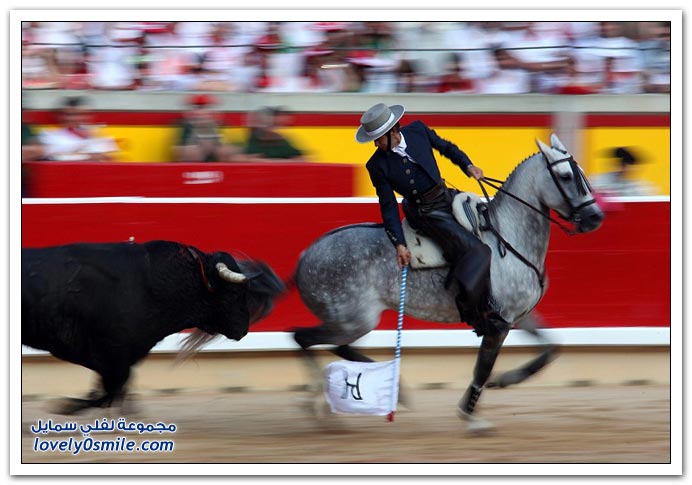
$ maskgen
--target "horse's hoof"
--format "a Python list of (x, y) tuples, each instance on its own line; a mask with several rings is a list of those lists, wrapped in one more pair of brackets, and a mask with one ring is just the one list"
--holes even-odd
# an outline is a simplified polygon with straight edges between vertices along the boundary
[(331, 413), (331, 409), (328, 403), (321, 395), (316, 395), (305, 399), (302, 404), (302, 407), (307, 414), (318, 420), (323, 420), (328, 418)]
[(489, 381), (485, 386), (487, 388), (504, 388), (521, 382), (526, 379), (529, 375), (523, 372), (515, 370), (511, 371), (508, 371), (501, 374), (496, 378)]
[(398, 397), (398, 404), (403, 407), (410, 411), (414, 410), (413, 403), (411, 397), (411, 393), (404, 389), (400, 387)]
[(331, 408), (329, 404), (326, 400), (322, 398), (323, 399), (316, 399), (314, 404), (315, 414), (318, 420), (324, 420), (330, 418), (332, 414), (331, 412)]
[(499, 379), (488, 381), (484, 387), (487, 388), (494, 389), (507, 387), (508, 384), (502, 380), (502, 377), (498, 378)]
[(494, 432), (495, 430), (495, 425), (488, 421), (481, 418), (477, 418), (477, 419), (467, 422), (466, 426), (466, 430), (468, 434), (475, 436), (485, 436)]
[(466, 423), (466, 430), (470, 435), (479, 436), (489, 434), (495, 430), (495, 425), (484, 419), (465, 412), (461, 408), (457, 408), (456, 413), (459, 418)]
[(122, 400), (121, 404), (120, 402), (119, 412), (122, 416), (129, 417), (137, 416), (143, 414), (143, 410), (139, 402), (130, 396)]

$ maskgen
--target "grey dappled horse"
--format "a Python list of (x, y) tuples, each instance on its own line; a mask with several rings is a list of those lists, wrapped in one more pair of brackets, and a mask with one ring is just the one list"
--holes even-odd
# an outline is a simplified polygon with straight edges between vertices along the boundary
[[(519, 164), (487, 207), (492, 230), (482, 232), (483, 240), (492, 248), (491, 279), (491, 300), (501, 319), (495, 321), (499, 332), (483, 335), (471, 384), (459, 402), (457, 412), (471, 430), (489, 429), (493, 425), (473, 415), (475, 405), (485, 384), (501, 387), (523, 381), (551, 360), (555, 349), (540, 334), (530, 313), (540, 300), (546, 290), (544, 262), (548, 247), (552, 209), (575, 226), (576, 233), (597, 230), (604, 217), (580, 168), (556, 136), (551, 135), (551, 148), (537, 140), (540, 151)], [(316, 378), (321, 373), (309, 348), (320, 343), (337, 346), (332, 352), (347, 360), (362, 361), (371, 360), (349, 345), (376, 328), (384, 309), (398, 309), (400, 274), (394, 250), (381, 225), (361, 224), (336, 229), (318, 239), (301, 255), (295, 277), (296, 285), (305, 304), (321, 321), (320, 326), (296, 329), (294, 336)], [(405, 307), (405, 314), (421, 320), (448, 323), (459, 322), (459, 314), (454, 300), (457, 290), (455, 283), (447, 290), (444, 285), (449, 268), (417, 269), (409, 270)], [(516, 326), (526, 330), (544, 344), (544, 353), (521, 368), (506, 373), (487, 383), (502, 345), (510, 329)]]

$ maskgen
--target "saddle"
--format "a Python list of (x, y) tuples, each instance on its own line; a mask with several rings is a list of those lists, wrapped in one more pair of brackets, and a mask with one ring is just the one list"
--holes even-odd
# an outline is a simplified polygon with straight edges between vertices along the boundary
[[(411, 259), (410, 264), (413, 269), (427, 269), (448, 267), (449, 263), (445, 259), (439, 246), (431, 239), (416, 230), (404, 218), (402, 226), (407, 246), (411, 253)], [(487, 204), (477, 195), (472, 193), (460, 192), (454, 198), (452, 204), (452, 211), (457, 222), (463, 227), (480, 239), (486, 245), (485, 234), (482, 230), (483, 224), (483, 216), (479, 210)]]

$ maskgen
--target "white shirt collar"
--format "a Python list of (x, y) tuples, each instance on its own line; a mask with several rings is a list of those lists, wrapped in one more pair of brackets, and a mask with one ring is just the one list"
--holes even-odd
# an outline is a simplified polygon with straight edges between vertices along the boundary
[(401, 139), (399, 144), (397, 147), (393, 147), (392, 150), (393, 151), (403, 157), (407, 157), (406, 149), (407, 147), (403, 133), (401, 133)]

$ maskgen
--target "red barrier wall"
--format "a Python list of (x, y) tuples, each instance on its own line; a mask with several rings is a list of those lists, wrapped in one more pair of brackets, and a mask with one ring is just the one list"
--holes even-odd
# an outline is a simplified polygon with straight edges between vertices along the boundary
[[(543, 113), (435, 113), (407, 111), (407, 113), (425, 116), (426, 122), (432, 126), (485, 126), (489, 127), (528, 126), (551, 126), (552, 115)], [(143, 126), (172, 126), (186, 115), (184, 111), (143, 111), (123, 110), (121, 111), (92, 111), (93, 122), (109, 125)], [(670, 127), (670, 113), (585, 113), (585, 123), (587, 127), (601, 126), (616, 127), (629, 126), (653, 126)], [(314, 112), (291, 112), (291, 126), (315, 127), (336, 126), (357, 127), (361, 112), (357, 110), (352, 113)], [(56, 110), (26, 110), (27, 118), (37, 125), (57, 124)], [(224, 126), (245, 126), (247, 116), (245, 112), (218, 112), (220, 119)]]
[(349, 165), (275, 162), (259, 163), (69, 163), (57, 162), (29, 162), (24, 164), (30, 175), (29, 196), (44, 198), (132, 196), (159, 197), (313, 197), (328, 194), (334, 197), (352, 196), (354, 189), (354, 167)]
[[(377, 203), (261, 203), (168, 203), (145, 201), (136, 203), (22, 204), (22, 246), (27, 247), (46, 246), (80, 241), (85, 242), (125, 241), (132, 235), (139, 242), (154, 239), (170, 239), (194, 245), (204, 251), (225, 250), (237, 256), (265, 260), (284, 278), (291, 276), (300, 252), (326, 231), (346, 224), (381, 220)], [(550, 327), (670, 327), (670, 204), (666, 202), (631, 202), (609, 212), (602, 228), (594, 233), (568, 237), (557, 229), (553, 230), (547, 261), (549, 288), (538, 308)], [(294, 292), (279, 303), (271, 316), (254, 327), (252, 331), (273, 331), (317, 323)], [(464, 325), (440, 325), (407, 319), (407, 329), (468, 328)], [(379, 329), (395, 329), (395, 316), (392, 311), (385, 316)], [(645, 234), (642, 221), (647, 221)]]

